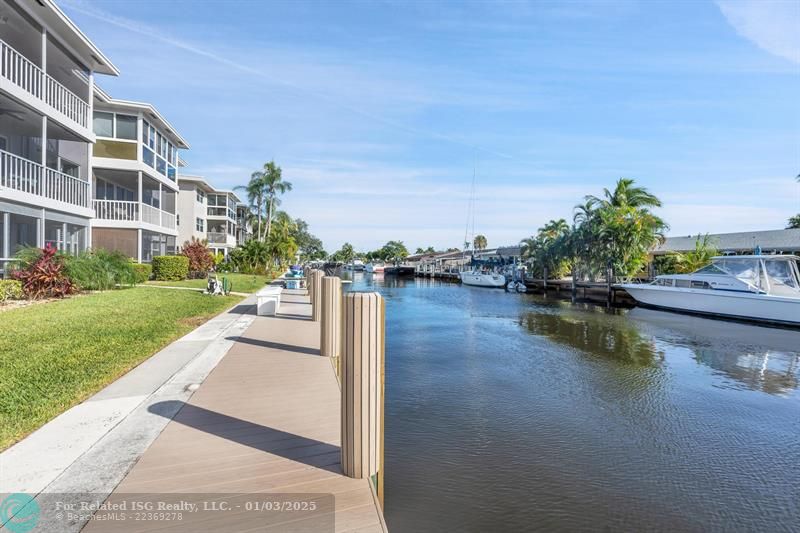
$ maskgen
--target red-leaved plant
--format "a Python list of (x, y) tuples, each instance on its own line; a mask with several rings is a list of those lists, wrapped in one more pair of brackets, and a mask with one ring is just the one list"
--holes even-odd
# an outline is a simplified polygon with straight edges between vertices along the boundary
[(205, 276), (214, 266), (214, 258), (208, 246), (206, 241), (197, 239), (193, 236), (190, 241), (185, 242), (182, 248), (182, 254), (189, 259), (189, 277), (194, 278), (200, 278)]
[(24, 292), (27, 297), (32, 299), (49, 298), (60, 298), (77, 292), (77, 288), (66, 274), (63, 258), (57, 254), (57, 250), (49, 244), (42, 251), (35, 260), (12, 272), (12, 277), (22, 283)]

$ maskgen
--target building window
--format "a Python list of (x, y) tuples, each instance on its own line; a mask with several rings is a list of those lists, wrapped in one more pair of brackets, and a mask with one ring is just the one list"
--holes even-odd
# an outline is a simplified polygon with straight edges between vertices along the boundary
[(196, 192), (196, 198), (197, 202), (202, 203), (200, 204), (204, 203), (205, 199), (205, 193), (201, 190), (198, 189)]
[(196, 218), (196, 229), (199, 233), (204, 231), (204, 219), (200, 218)]
[(137, 140), (137, 117), (125, 115), (116, 115), (116, 138), (128, 140)]
[(113, 113), (110, 113), (95, 111), (93, 118), (93, 129), (96, 136), (113, 138), (113, 121), (114, 117)]
[(155, 165), (154, 153), (148, 148), (147, 147), (143, 147), (143, 159), (144, 163), (151, 167), (154, 167)]
[(180, 214), (176, 214), (176, 226), (180, 226)]

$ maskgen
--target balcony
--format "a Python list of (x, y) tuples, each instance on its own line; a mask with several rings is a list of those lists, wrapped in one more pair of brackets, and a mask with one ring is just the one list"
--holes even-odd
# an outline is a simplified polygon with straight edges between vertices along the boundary
[(89, 105), (86, 101), (75, 94), (5, 42), (0, 39), (0, 77), (14, 85), (29, 95), (43, 102), (68, 119), (76, 123), (83, 128), (88, 129), (89, 125)]
[(128, 222), (136, 222), (148, 224), (171, 230), (176, 230), (176, 215), (143, 203), (132, 201), (104, 200), (93, 200), (93, 204), (95, 211), (95, 218), (99, 220), (125, 223)]
[(226, 233), (216, 232), (208, 232), (207, 235), (209, 243), (214, 244), (227, 244), (227, 239), (228, 235)]
[[(0, 191), (7, 189), (34, 196), (86, 209), (90, 209), (90, 184), (86, 181), (63, 173), (5, 151), (0, 150)], [(40, 205), (45, 202), (35, 202)]]

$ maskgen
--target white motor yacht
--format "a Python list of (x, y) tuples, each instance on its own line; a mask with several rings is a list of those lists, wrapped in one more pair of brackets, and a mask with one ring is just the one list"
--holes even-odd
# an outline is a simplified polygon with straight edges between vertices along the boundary
[(476, 270), (471, 271), (465, 271), (460, 273), (461, 282), (465, 285), (498, 288), (503, 288), (506, 284), (506, 279), (504, 275), (495, 273), (486, 273)]
[(745, 256), (726, 256), (714, 257), (711, 264), (691, 274), (660, 275), (650, 284), (620, 284), (639, 304), (680, 311), (800, 326), (800, 271), (798, 267), (800, 257), (792, 255), (749, 255)]

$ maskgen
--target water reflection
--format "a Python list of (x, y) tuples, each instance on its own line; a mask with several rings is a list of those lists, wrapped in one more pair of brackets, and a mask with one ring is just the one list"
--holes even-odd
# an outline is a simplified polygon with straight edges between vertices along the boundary
[(586, 312), (579, 315), (560, 312), (536, 312), (524, 314), (522, 321), (530, 333), (544, 336), (552, 340), (578, 349), (591, 354), (616, 360), (625, 363), (648, 366), (663, 358), (663, 353), (659, 353), (653, 341), (642, 336), (634, 326), (617, 323), (603, 313)]
[(628, 318), (644, 329), (650, 330), (660, 338), (674, 346), (682, 346), (691, 350), (695, 361), (712, 369), (719, 375), (728, 379), (730, 385), (771, 394), (784, 394), (798, 389), (800, 381), (800, 355), (799, 349), (800, 333), (792, 330), (765, 327), (696, 317), (636, 307), (628, 313)]

